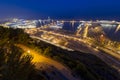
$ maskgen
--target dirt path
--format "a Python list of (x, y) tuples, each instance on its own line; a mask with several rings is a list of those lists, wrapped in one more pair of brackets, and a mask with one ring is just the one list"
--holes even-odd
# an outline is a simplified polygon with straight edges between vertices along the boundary
[(60, 63), (51, 59), (41, 55), (37, 52), (23, 45), (19, 45), (21, 44), (17, 45), (19, 47), (25, 51), (26, 52), (33, 56), (33, 58), (32, 62), (36, 62), (34, 63), (40, 62), (44, 62), (55, 67), (57, 70), (58, 68), (58, 71), (62, 74), (69, 80), (79, 80), (75, 78), (71, 75), (71, 71), (63, 65)]

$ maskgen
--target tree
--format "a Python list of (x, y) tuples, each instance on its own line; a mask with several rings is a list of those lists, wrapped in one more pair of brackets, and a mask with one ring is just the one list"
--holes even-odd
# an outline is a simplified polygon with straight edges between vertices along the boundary
[(3, 80), (27, 80), (29, 75), (33, 72), (35, 71), (35, 67), (33, 63), (31, 63), (32, 57), (28, 55), (24, 56), (22, 56), (22, 52), (23, 54), (22, 50), (11, 44), (5, 44), (4, 46), (0, 47), (0, 55), (1, 53), (0, 60), (0, 79)]
[(51, 51), (52, 50), (51, 47), (47, 47), (44, 51), (44, 53), (43, 54), (48, 56), (52, 56)]

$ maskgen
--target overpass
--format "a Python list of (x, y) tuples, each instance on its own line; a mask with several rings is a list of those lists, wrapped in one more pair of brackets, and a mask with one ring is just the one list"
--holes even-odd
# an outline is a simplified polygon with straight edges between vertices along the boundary
[(32, 38), (40, 40), (50, 44), (63, 49), (70, 51), (75, 51), (73, 49), (67, 48), (67, 47), (56, 44), (53, 43), (47, 40), (43, 39), (39, 37), (33, 36), (29, 36)]

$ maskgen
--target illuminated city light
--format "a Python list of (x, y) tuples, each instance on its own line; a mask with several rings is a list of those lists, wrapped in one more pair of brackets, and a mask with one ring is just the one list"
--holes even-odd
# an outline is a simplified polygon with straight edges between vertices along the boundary
[(30, 53), (30, 50), (26, 51), (29, 53)]

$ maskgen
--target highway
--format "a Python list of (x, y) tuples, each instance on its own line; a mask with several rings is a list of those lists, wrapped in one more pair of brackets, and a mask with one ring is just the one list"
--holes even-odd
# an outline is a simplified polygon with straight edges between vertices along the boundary
[[(81, 46), (85, 46), (86, 48), (87, 49), (88, 49), (90, 53), (95, 55), (105, 62), (107, 64), (111, 66), (120, 72), (120, 55), (113, 52), (105, 48), (100, 47), (93, 44), (89, 44), (91, 43), (86, 40), (88, 39), (81, 39), (74, 36), (65, 35), (65, 34), (56, 33), (51, 31), (41, 30), (39, 28), (38, 33), (41, 32), (47, 33), (50, 34), (61, 37), (63, 37), (69, 40), (73, 40), (75, 42), (79, 45)], [(77, 47), (73, 47), (71, 44), (71, 47), (65, 47), (58, 44), (53, 43), (48, 40), (43, 39), (40, 37), (39, 36), (41, 35), (35, 35), (30, 37), (35, 38), (43, 41), (53, 45), (57, 47), (59, 47), (63, 49), (65, 49), (69, 51), (75, 51), (73, 50), (81, 51), (81, 49), (80, 48), (76, 46)]]
[[(118, 59), (112, 56), (108, 53), (107, 53), (106, 49), (99, 47), (97, 47), (97, 49), (93, 47), (90, 47), (92, 52), (92, 54), (96, 55), (98, 57), (106, 63), (111, 66), (115, 69), (119, 71), (120, 73), (120, 59)], [(110, 51), (109, 50), (109, 52), (110, 52)], [(114, 52), (114, 54), (115, 54), (115, 53)]]
[(29, 36), (32, 38), (40, 40), (53, 45), (57, 47), (59, 47), (66, 50), (71, 51), (75, 51), (72, 49), (68, 48), (64, 46), (58, 45), (60, 44), (55, 44), (47, 40), (40, 38), (42, 37), (33, 36)]

